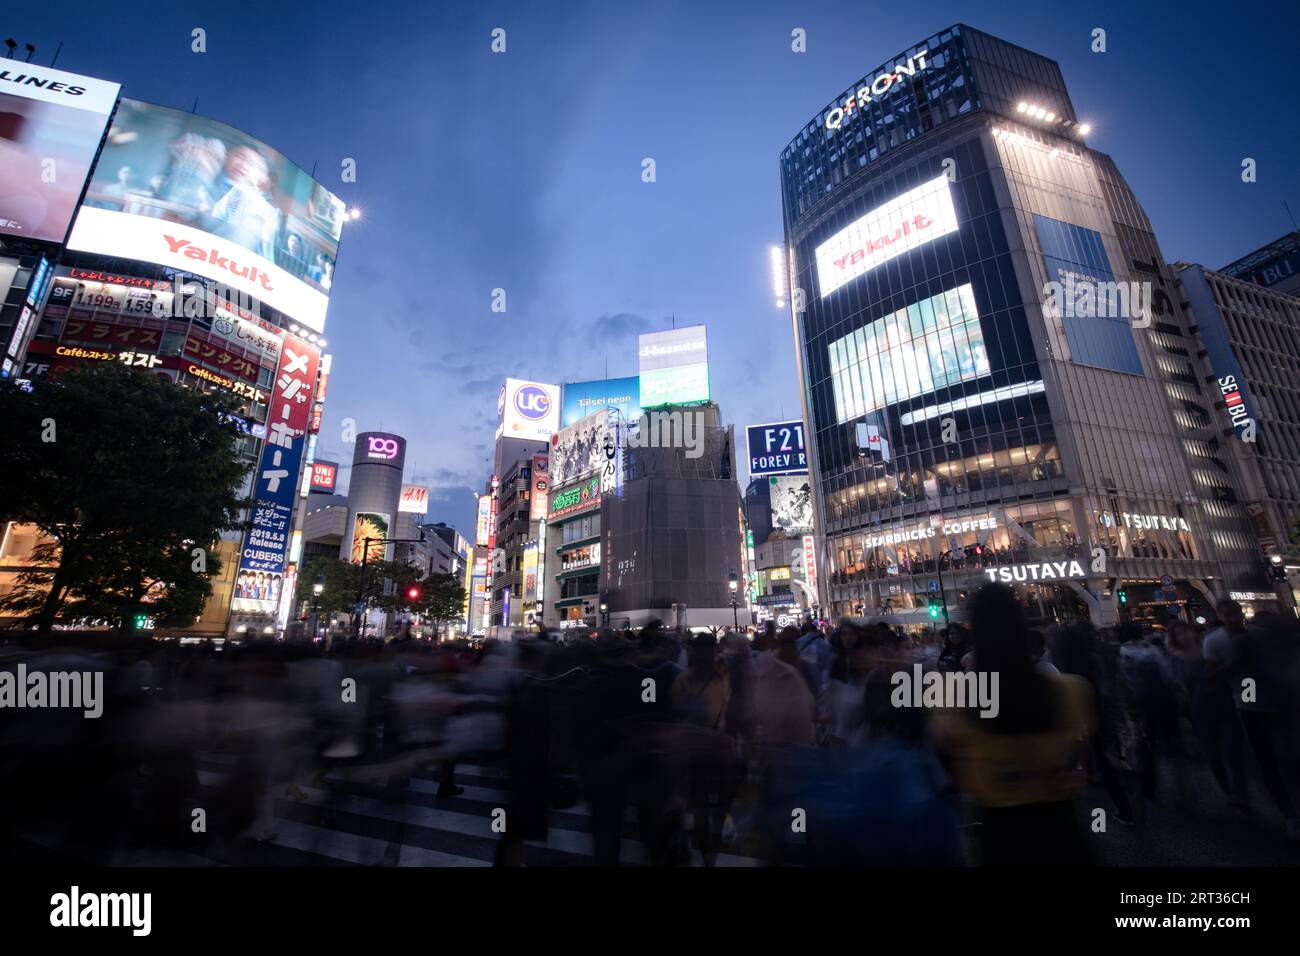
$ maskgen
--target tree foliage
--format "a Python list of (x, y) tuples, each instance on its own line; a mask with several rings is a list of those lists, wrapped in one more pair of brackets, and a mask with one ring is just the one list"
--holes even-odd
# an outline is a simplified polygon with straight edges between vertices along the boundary
[(47, 633), (55, 620), (108, 619), (121, 628), (140, 612), (162, 623), (187, 620), (200, 613), (222, 564), (210, 549), (222, 531), (235, 529), (244, 503), (237, 495), (248, 469), (238, 456), (237, 402), (230, 396), (181, 387), (167, 380), (110, 363), (33, 381), (29, 392), (10, 381), (0, 383), (0, 420), (4, 420), (10, 461), (0, 473), (0, 505), (4, 519), (33, 524), (54, 542), (35, 556), (52, 562), (49, 567), (29, 567), (2, 603)]

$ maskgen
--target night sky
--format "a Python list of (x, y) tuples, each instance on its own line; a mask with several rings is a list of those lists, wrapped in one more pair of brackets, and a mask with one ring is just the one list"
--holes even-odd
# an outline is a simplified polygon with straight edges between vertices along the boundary
[[(778, 161), (781, 148), (835, 95), (902, 49), (960, 21), (1059, 61), (1081, 120), (1093, 123), (1089, 144), (1114, 156), (1154, 223), (1165, 256), (1219, 267), (1294, 228), (1283, 202), (1300, 216), (1295, 44), (1300, 25), (1296, 4), (1146, 3), (656, 3), (109, 3), (9, 4), (0, 26), (47, 65), (62, 40), (57, 68), (123, 82), (127, 96), (200, 112), (257, 135), (304, 167), (364, 215), (344, 230), (326, 332), (335, 361), (318, 457), (349, 462), (351, 449), (340, 440), (343, 419), (408, 437), (407, 478), (432, 485), (430, 516), (472, 533), (472, 498), (488, 473), (498, 388), (507, 375), (556, 382), (636, 373), (636, 333), (677, 325), (708, 324), (714, 398), (737, 427), (799, 414), (790, 321), (772, 300), (768, 247), (782, 238)], [(1241, 183), (1242, 158), (1258, 161), (1258, 183)], [(1107, 29), (1108, 52), (1090, 52), (1091, 30)], [(490, 53), (491, 30), (507, 30), (507, 53)], [(792, 29), (806, 29), (808, 53), (790, 52)], [(207, 53), (191, 53), (192, 28), (207, 30)], [(357, 183), (339, 180), (344, 157), (356, 159)], [(507, 313), (489, 309), (496, 287), (507, 290)], [(656, 160), (657, 183), (640, 179), (645, 157)]]

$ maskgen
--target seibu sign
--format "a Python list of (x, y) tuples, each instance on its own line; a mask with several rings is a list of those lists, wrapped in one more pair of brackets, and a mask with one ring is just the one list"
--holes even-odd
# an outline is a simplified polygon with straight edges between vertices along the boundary
[(825, 124), (827, 129), (836, 130), (840, 129), (845, 119), (885, 94), (899, 81), (906, 77), (914, 76), (928, 67), (926, 59), (929, 50), (923, 50), (907, 59), (906, 63), (896, 63), (892, 70), (881, 72), (871, 83), (859, 88), (855, 94), (851, 95), (839, 106), (833, 108), (827, 113)]

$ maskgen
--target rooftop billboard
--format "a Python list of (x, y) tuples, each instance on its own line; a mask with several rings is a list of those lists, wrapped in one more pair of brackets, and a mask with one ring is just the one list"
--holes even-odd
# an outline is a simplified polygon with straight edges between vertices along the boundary
[(704, 324), (639, 335), (639, 388), (641, 405), (646, 408), (672, 404), (709, 401), (710, 393), (707, 354), (707, 338)]
[(210, 278), (279, 310), (314, 331), (323, 331), (344, 214), (344, 203), (279, 152), (243, 132), (206, 117), (123, 98), (69, 239), (68, 248), (159, 264)]
[(640, 395), (640, 381), (638, 376), (586, 381), (566, 384), (562, 388), (563, 397), (560, 427), (566, 427), (605, 407), (618, 409), (625, 424), (635, 422), (641, 416)]

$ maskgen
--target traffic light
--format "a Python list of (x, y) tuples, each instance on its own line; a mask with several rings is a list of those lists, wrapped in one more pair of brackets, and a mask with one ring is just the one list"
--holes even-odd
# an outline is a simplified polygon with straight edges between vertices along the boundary
[(931, 598), (928, 603), (928, 611), (930, 619), (938, 619), (940, 612), (940, 605), (937, 599)]
[(1122, 589), (1118, 591), (1118, 600), (1121, 605), (1126, 605), (1128, 600), (1127, 592)]
[(417, 586), (412, 585), (408, 590), (407, 595), (409, 601), (413, 602), (418, 601), (421, 596), (421, 589)]

